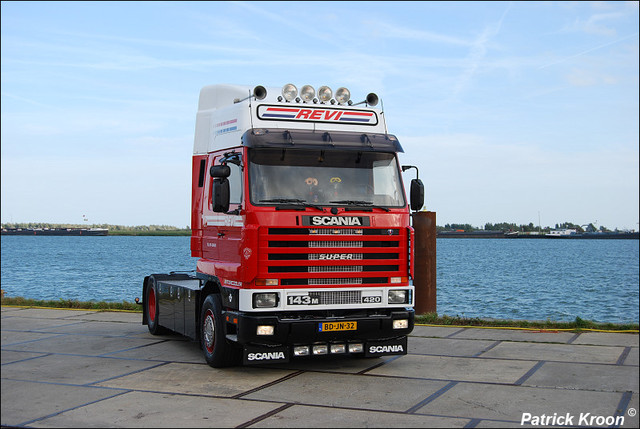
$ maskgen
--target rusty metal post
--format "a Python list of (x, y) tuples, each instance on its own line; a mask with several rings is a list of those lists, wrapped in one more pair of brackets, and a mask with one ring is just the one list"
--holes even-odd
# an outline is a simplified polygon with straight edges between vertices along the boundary
[(436, 312), (436, 219), (436, 213), (428, 211), (414, 212), (412, 216), (415, 233), (414, 250), (414, 273), (415, 299), (415, 311), (416, 315)]

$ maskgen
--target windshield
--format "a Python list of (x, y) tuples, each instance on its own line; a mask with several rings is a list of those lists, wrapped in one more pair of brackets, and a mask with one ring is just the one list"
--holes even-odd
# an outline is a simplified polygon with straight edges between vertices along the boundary
[(376, 152), (304, 150), (288, 149), (251, 149), (249, 157), (249, 176), (251, 199), (252, 204), (297, 203), (305, 203), (319, 205), (348, 205), (394, 207), (403, 207), (405, 203), (404, 195), (399, 176), (395, 154)]

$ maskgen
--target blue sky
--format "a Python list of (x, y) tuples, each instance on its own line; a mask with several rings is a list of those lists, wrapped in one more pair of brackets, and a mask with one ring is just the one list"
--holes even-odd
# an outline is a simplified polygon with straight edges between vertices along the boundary
[[(468, 223), (477, 226), (505, 221), (546, 226), (566, 222), (639, 230), (639, 202), (639, 63), (638, 2), (88, 2), (1, 2), (1, 222), (106, 223), (127, 225), (166, 224), (184, 227), (190, 223), (191, 158), (198, 94), (202, 86), (219, 83), (278, 86), (288, 83), (349, 87), (355, 100), (375, 91), (383, 101), (390, 133), (397, 135), (405, 150), (400, 162), (417, 165), (426, 188), (426, 209), (437, 212), (437, 224)], [(415, 176), (415, 170), (408, 170), (405, 181)]]

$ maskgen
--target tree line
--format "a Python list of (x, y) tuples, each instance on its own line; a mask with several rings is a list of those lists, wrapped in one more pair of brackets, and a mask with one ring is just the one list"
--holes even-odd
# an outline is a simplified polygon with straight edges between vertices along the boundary
[[(611, 232), (613, 231), (603, 225), (598, 228), (592, 223), (581, 225), (575, 224), (571, 222), (556, 223), (554, 228), (547, 226), (544, 227), (536, 226), (531, 222), (528, 224), (520, 224), (505, 222), (499, 223), (486, 223), (483, 228), (478, 228), (467, 223), (463, 224), (452, 223), (445, 224), (444, 227), (440, 226), (436, 227), (437, 231), (454, 231), (459, 230), (467, 232), (482, 230), (490, 231), (511, 232), (534, 232), (536, 231), (548, 233), (553, 229), (557, 230), (564, 229), (575, 229), (577, 233), (592, 232)], [(616, 227), (615, 231), (619, 231)]]
[(169, 225), (146, 225), (130, 226), (106, 224), (93, 224), (89, 225), (85, 224), (55, 224), (40, 222), (30, 222), (26, 223), (3, 223), (1, 228), (11, 229), (15, 228), (30, 229), (43, 229), (47, 228), (52, 229), (81, 228), (98, 228), (109, 229), (110, 232), (115, 231), (121, 231), (126, 232), (130, 231), (139, 232), (152, 232), (175, 231), (190, 231), (190, 227), (181, 228)]

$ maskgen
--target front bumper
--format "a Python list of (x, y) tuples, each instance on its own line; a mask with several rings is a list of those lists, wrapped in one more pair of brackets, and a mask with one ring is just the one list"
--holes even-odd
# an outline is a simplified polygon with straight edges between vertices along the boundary
[[(333, 313), (319, 312), (292, 314), (278, 314), (227, 312), (226, 319), (235, 323), (227, 323), (227, 338), (232, 339), (244, 348), (244, 363), (284, 362), (295, 356), (294, 349), (307, 346), (309, 350), (309, 356), (316, 356), (315, 349), (322, 349), (325, 345), (328, 352), (319, 354), (350, 354), (368, 357), (388, 355), (406, 354), (407, 335), (413, 330), (415, 312), (412, 308)], [(344, 324), (355, 321), (358, 327), (354, 330), (334, 331), (321, 331), (323, 323)], [(257, 335), (258, 326), (273, 326), (273, 335)], [(394, 320), (407, 320), (407, 328), (393, 329)], [(357, 352), (350, 351), (349, 345), (361, 347), (350, 347)]]

